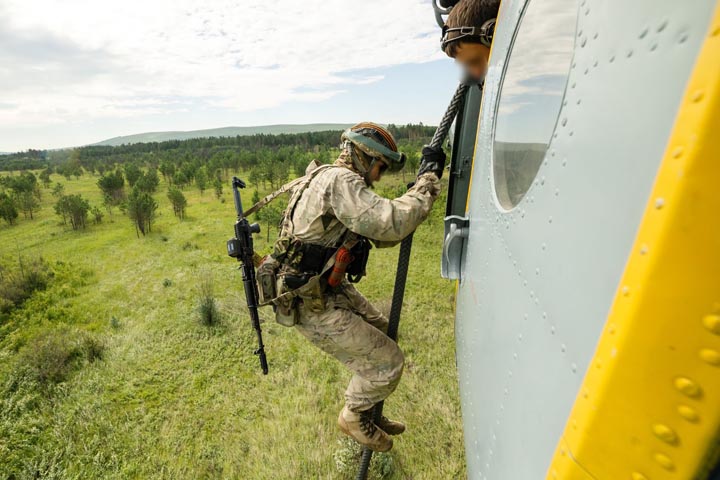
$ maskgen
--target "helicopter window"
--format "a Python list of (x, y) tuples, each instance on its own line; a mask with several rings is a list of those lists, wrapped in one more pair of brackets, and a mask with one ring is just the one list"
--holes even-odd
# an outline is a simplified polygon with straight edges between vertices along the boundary
[(510, 55), (502, 81), (497, 107), (493, 151), (493, 167), (496, 196), (501, 206), (508, 210), (514, 208), (521, 200), (529, 189), (543, 161), (558, 119), (573, 55), (576, 26), (576, 8), (569, 8), (568, 0), (530, 0), (516, 31)]

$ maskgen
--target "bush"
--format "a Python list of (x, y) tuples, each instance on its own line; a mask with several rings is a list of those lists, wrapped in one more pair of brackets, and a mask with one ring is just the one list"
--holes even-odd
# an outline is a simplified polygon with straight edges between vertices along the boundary
[[(57, 215), (61, 216), (64, 224), (69, 220), (73, 229), (73, 230), (84, 229), (86, 225), (88, 213), (90, 210), (90, 203), (79, 194), (74, 194), (72, 195), (63, 195), (57, 202), (54, 208)], [(99, 211), (100, 210), (95, 207)]]
[(195, 250), (199, 249), (198, 245), (189, 241), (187, 241), (183, 244), (182, 249), (186, 251), (189, 250)]
[(199, 319), (202, 324), (208, 326), (212, 326), (218, 324), (220, 321), (220, 315), (214, 295), (214, 283), (212, 275), (208, 270), (201, 275), (199, 290), (199, 305), (198, 307)]
[(8, 264), (0, 264), (0, 314), (5, 314), (18, 307), (36, 291), (45, 289), (54, 274), (47, 263), (41, 257), (30, 260), (20, 257), (16, 265)]
[(86, 332), (75, 329), (59, 329), (54, 331), (49, 331), (31, 340), (21, 352), (18, 361), (18, 367), (28, 374), (30, 379), (45, 387), (63, 382), (68, 379), (70, 374), (84, 363), (91, 362), (103, 358), (104, 345), (95, 337)]
[(100, 224), (104, 215), (101, 209), (97, 206), (93, 206), (91, 212), (94, 218), (94, 223), (96, 224)]

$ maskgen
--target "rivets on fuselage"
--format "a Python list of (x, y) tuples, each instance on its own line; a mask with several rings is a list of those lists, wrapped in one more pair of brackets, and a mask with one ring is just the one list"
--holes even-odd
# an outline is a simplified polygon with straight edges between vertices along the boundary
[(712, 333), (716, 335), (720, 335), (720, 315), (713, 314), (707, 315), (702, 320), (704, 327)]
[(674, 382), (675, 388), (682, 393), (687, 396), (692, 398), (696, 398), (700, 396), (702, 391), (700, 387), (697, 383), (690, 379), (686, 377), (677, 377)]
[(699, 421), (699, 415), (697, 411), (693, 408), (687, 405), (682, 404), (677, 407), (677, 411), (680, 416), (688, 422), (695, 423)]
[(677, 435), (675, 431), (666, 425), (658, 423), (652, 426), (653, 433), (657, 438), (668, 444), (672, 445), (676, 445), (679, 440)]
[(655, 453), (653, 458), (660, 466), (669, 471), (673, 471), (675, 469), (675, 465), (673, 461), (667, 455), (660, 453)]
[(708, 348), (700, 350), (699, 355), (702, 360), (710, 365), (715, 366), (720, 366), (720, 353), (716, 350)]

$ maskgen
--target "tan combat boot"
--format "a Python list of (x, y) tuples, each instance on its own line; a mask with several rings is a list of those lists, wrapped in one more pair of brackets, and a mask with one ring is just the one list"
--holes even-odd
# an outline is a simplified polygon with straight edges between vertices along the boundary
[(374, 451), (382, 452), (389, 451), (393, 445), (393, 441), (388, 434), (378, 427), (372, 420), (372, 410), (361, 412), (354, 412), (344, 407), (339, 416), (338, 421), (339, 428), (347, 435), (353, 438), (359, 443), (369, 448)]
[(403, 433), (406, 428), (404, 424), (398, 421), (391, 420), (384, 416), (382, 416), (380, 422), (377, 423), (377, 426), (390, 435), (398, 435)]

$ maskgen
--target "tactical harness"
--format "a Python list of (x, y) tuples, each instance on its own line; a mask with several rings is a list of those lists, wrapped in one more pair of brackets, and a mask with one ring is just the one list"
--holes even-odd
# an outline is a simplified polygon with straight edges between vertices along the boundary
[(371, 246), (369, 240), (347, 230), (337, 244), (329, 246), (300, 241), (292, 234), (294, 227), (292, 219), (298, 202), (312, 180), (320, 173), (331, 168), (344, 168), (337, 165), (320, 165), (300, 179), (294, 181), (270, 195), (249, 210), (256, 211), (290, 188), (295, 187), (283, 218), (279, 235), (274, 245), (273, 253), (264, 258), (258, 268), (257, 277), (259, 296), (259, 306), (273, 304), (276, 314), (276, 320), (283, 325), (292, 326), (297, 322), (297, 300), (301, 299), (313, 311), (320, 311), (324, 309), (324, 294), (328, 290), (327, 277), (335, 262), (335, 257), (339, 249), (344, 246), (351, 252), (352, 260), (347, 267), (346, 274), (348, 281), (355, 283), (360, 281), (365, 274)]

